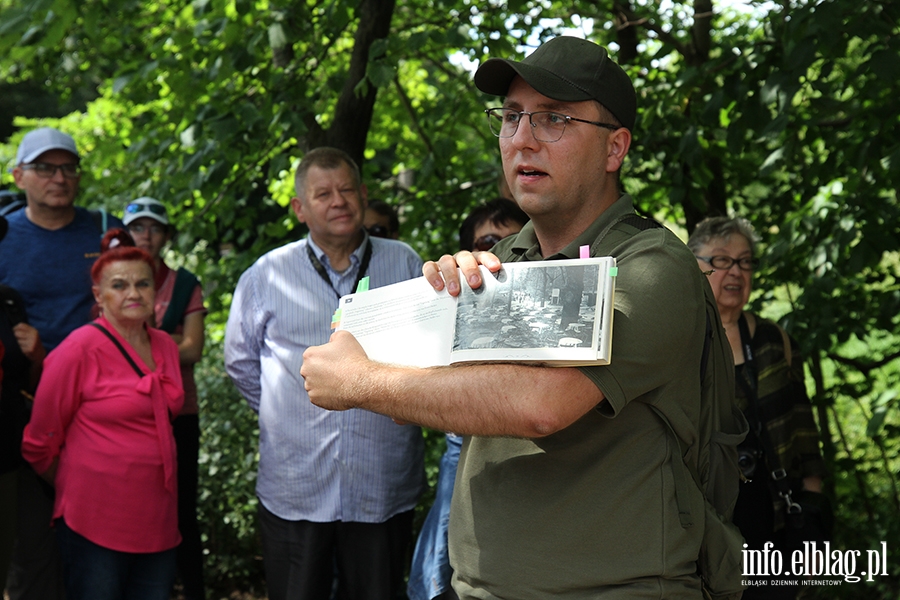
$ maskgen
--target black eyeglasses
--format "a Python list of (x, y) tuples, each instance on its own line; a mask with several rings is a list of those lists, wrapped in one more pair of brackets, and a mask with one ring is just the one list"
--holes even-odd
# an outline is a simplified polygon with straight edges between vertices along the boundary
[(80, 173), (80, 166), (76, 163), (68, 163), (59, 165), (47, 163), (31, 163), (20, 166), (24, 170), (33, 170), (38, 177), (48, 179), (54, 177), (58, 169), (63, 175), (67, 179), (74, 179), (79, 177)]
[(487, 251), (493, 248), (497, 243), (503, 239), (502, 237), (495, 233), (490, 233), (476, 239), (473, 244), (473, 249), (479, 251)]
[(586, 120), (551, 111), (525, 112), (507, 108), (492, 108), (484, 110), (487, 115), (492, 133), (499, 138), (510, 138), (514, 136), (524, 115), (528, 115), (532, 134), (537, 141), (551, 143), (558, 141), (562, 136), (569, 122), (574, 121), (593, 125), (612, 130), (618, 130), (620, 126), (613, 124)]
[(697, 259), (702, 260), (707, 263), (715, 269), (722, 270), (729, 270), (733, 265), (737, 264), (740, 270), (745, 271), (754, 271), (759, 265), (759, 259), (748, 257), (737, 259), (728, 256), (720, 255), (707, 257), (701, 256), (696, 256)]
[(166, 207), (156, 204), (137, 202), (129, 203), (125, 208), (125, 213), (132, 214), (141, 213), (139, 212), (147, 211), (160, 216), (167, 216)]
[(366, 229), (368, 234), (373, 237), (386, 238), (390, 238), (390, 234), (389, 230), (385, 227), (381, 225), (374, 225)]

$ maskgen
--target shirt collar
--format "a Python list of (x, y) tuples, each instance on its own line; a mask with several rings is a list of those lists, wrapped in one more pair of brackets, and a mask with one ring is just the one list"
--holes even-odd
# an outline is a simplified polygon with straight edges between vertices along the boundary
[[(350, 268), (358, 267), (361, 262), (365, 248), (370, 237), (367, 232), (363, 228), (363, 237), (361, 243), (350, 256), (351, 263)], [(313, 241), (312, 237), (308, 235), (306, 239), (308, 244), (315, 254), (320, 263), (328, 269), (334, 271), (330, 264), (327, 254)]]
[(624, 216), (634, 213), (633, 201), (630, 195), (624, 194), (612, 205), (602, 213), (598, 217), (588, 228), (559, 252), (551, 256), (545, 257), (541, 255), (539, 242), (534, 231), (533, 223), (529, 221), (516, 236), (511, 245), (510, 250), (513, 254), (524, 257), (526, 261), (552, 260), (565, 258), (574, 259), (580, 257), (580, 247), (584, 245), (592, 245), (607, 229)]

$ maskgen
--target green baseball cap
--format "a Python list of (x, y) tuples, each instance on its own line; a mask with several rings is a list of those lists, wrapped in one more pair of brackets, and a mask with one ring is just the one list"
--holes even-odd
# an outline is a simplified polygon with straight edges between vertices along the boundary
[(475, 85), (483, 92), (500, 96), (505, 96), (514, 77), (519, 75), (538, 92), (555, 100), (570, 102), (597, 100), (605, 107), (628, 129), (633, 129), (636, 117), (636, 94), (631, 80), (621, 67), (610, 58), (605, 48), (587, 40), (566, 36), (562, 36), (548, 40), (522, 61), (493, 58), (486, 61), (479, 67), (474, 76)]

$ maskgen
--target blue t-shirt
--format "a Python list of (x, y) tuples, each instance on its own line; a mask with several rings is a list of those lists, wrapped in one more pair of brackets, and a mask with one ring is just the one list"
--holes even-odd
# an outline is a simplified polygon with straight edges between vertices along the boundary
[[(91, 288), (90, 269), (99, 254), (102, 232), (90, 211), (76, 206), (76, 215), (72, 222), (58, 230), (47, 230), (29, 221), (23, 209), (6, 216), (9, 228), (6, 236), (0, 243), (0, 282), (17, 290), (24, 299), (29, 322), (38, 330), (43, 344), (48, 351), (54, 348), (72, 331), (90, 320), (94, 300)], [(107, 227), (124, 227), (119, 219), (109, 215)]]

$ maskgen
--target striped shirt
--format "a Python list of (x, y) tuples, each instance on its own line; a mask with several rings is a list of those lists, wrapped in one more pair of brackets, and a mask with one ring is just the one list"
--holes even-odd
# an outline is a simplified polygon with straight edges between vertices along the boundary
[[(377, 523), (415, 507), (424, 485), (423, 442), (419, 427), (397, 425), (388, 417), (357, 409), (335, 412), (311, 405), (300, 374), (303, 353), (308, 347), (329, 342), (331, 317), (338, 304), (338, 295), (350, 293), (357, 277), (366, 241), (351, 256), (351, 266), (341, 273), (332, 269), (326, 255), (308, 238), (266, 253), (241, 276), (234, 295), (225, 335), (225, 370), (259, 417), (260, 453), (257, 493), (266, 509), (285, 520), (322, 522), (345, 521)], [(401, 242), (365, 236), (373, 243), (368, 273), (371, 289), (420, 276), (422, 261), (410, 247)], [(317, 272), (307, 253), (310, 246), (330, 278), (331, 287)]]
[[(773, 322), (756, 316), (757, 325), (751, 341), (751, 348), (757, 373), (758, 418), (754, 414), (743, 385), (736, 385), (736, 398), (738, 406), (745, 414), (751, 424), (751, 431), (760, 420), (767, 431), (773, 447), (778, 456), (778, 461), (767, 461), (766, 467), (769, 472), (780, 467), (786, 469), (793, 488), (799, 490), (802, 478), (813, 476), (826, 476), (826, 470), (819, 446), (820, 435), (813, 415), (813, 409), (805, 387), (803, 362), (796, 342), (790, 338), (791, 361), (789, 365), (785, 353), (785, 345), (780, 326)], [(785, 510), (784, 500), (776, 494), (772, 494), (775, 518), (774, 529), (778, 530), (783, 526)], [(748, 376), (744, 364), (736, 366), (736, 379)]]

